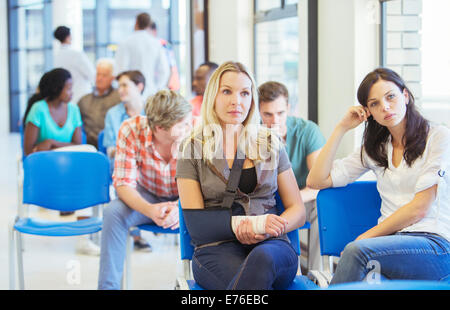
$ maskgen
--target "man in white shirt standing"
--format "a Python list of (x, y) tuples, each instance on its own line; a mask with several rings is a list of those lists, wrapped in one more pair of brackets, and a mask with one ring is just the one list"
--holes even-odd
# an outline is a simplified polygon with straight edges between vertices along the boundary
[(94, 66), (85, 53), (75, 50), (71, 48), (72, 39), (71, 35), (70, 28), (63, 26), (59, 26), (54, 32), (54, 37), (61, 43), (61, 47), (59, 51), (55, 56), (54, 63), (55, 68), (63, 68), (67, 70), (71, 73), (73, 82), (73, 93), (72, 102), (77, 103), (82, 96), (92, 92), (94, 84), (96, 73)]
[(170, 75), (170, 69), (168, 60), (163, 47), (159, 41), (151, 33), (151, 25), (152, 21), (150, 15), (146, 13), (142, 13), (137, 16), (134, 33), (119, 45), (115, 55), (116, 61), (116, 66), (115, 71), (116, 75), (124, 71), (134, 70), (138, 70), (143, 73), (146, 81), (146, 87), (143, 95), (145, 99), (154, 94), (159, 90), (166, 88)]

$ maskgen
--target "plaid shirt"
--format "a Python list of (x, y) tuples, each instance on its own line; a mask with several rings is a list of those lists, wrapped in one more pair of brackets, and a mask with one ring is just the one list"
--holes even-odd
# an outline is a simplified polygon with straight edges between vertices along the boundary
[(147, 121), (146, 116), (137, 116), (123, 122), (119, 131), (117, 140), (113, 179), (114, 188), (125, 185), (136, 188), (137, 183), (153, 194), (160, 197), (171, 197), (178, 196), (177, 184), (175, 179), (176, 171), (176, 159), (172, 158), (167, 164), (157, 151), (152, 140), (152, 133)]

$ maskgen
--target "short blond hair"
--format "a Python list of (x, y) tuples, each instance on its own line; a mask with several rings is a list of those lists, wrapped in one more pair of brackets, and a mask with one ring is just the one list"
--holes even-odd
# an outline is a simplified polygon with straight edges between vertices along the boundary
[(191, 104), (185, 100), (182, 96), (171, 90), (160, 90), (154, 95), (148, 98), (145, 109), (145, 113), (151, 130), (154, 131), (157, 126), (163, 128), (164, 130), (168, 130), (184, 118), (191, 112), (192, 108)]

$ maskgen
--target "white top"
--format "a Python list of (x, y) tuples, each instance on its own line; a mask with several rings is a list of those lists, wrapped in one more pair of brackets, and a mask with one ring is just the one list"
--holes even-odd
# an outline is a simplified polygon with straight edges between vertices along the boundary
[(54, 58), (54, 68), (63, 68), (69, 71), (72, 75), (73, 87), (73, 94), (71, 102), (72, 100), (76, 105), (81, 97), (92, 92), (93, 87), (95, 84), (95, 79), (96, 71), (94, 66), (85, 53), (72, 49), (68, 44), (62, 44), (61, 48)]
[(360, 149), (343, 159), (335, 160), (330, 174), (334, 187), (341, 187), (353, 182), (365, 172), (371, 170), (375, 173), (377, 180), (377, 188), (380, 194), (382, 202), (381, 207), (381, 216), (378, 221), (379, 224), (404, 205), (412, 201), (416, 193), (438, 184), (437, 198), (432, 204), (426, 216), (418, 222), (401, 230), (403, 232), (426, 232), (438, 234), (450, 241), (450, 129), (443, 126), (431, 125), (425, 150), (422, 157), (415, 160), (410, 168), (403, 158), (398, 167), (393, 166), (392, 161), (393, 148), (390, 139), (387, 144), (387, 149), (389, 168), (385, 170), (378, 165), (363, 151), (363, 159), (367, 167), (362, 166), (360, 155)]
[(158, 39), (157, 39), (145, 30), (140, 30), (135, 32), (119, 45), (115, 56), (116, 60), (115, 73), (116, 76), (124, 71), (134, 70), (138, 70), (145, 76), (145, 87), (143, 95), (146, 101), (149, 96), (154, 94), (158, 91), (167, 87), (168, 82), (170, 75), (170, 69), (167, 57), (163, 47)]

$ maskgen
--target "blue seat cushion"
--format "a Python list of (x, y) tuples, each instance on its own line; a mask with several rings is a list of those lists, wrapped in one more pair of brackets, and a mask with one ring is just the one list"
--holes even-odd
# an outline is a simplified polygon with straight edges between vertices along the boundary
[(98, 232), (102, 229), (102, 219), (95, 217), (74, 222), (58, 222), (32, 218), (27, 218), (19, 219), (13, 227), (21, 233), (44, 236), (54, 236), (58, 237), (69, 236), (74, 236), (90, 234)]
[(174, 230), (170, 229), (165, 229), (157, 225), (153, 224), (144, 224), (142, 225), (138, 225), (137, 227), (142, 230), (147, 231), (153, 232), (153, 233), (172, 234), (177, 234), (179, 233), (179, 229), (178, 228)]
[[(286, 290), (309, 290), (316, 289), (318, 286), (315, 284), (305, 276), (296, 276), (292, 283), (291, 284)], [(192, 290), (205, 290), (200, 286), (193, 280), (187, 280), (188, 285), (191, 291)]]
[(378, 283), (358, 282), (345, 283), (341, 284), (331, 285), (326, 289), (330, 290), (450, 290), (450, 284), (443, 281), (433, 281), (411, 280), (383, 280)]
[(310, 280), (305, 276), (301, 276), (297, 275), (291, 284), (286, 290), (310, 290), (315, 289), (318, 287), (315, 283)]
[(204, 290), (204, 288), (203, 288), (197, 284), (194, 280), (187, 280), (187, 284), (188, 284), (190, 290)]

